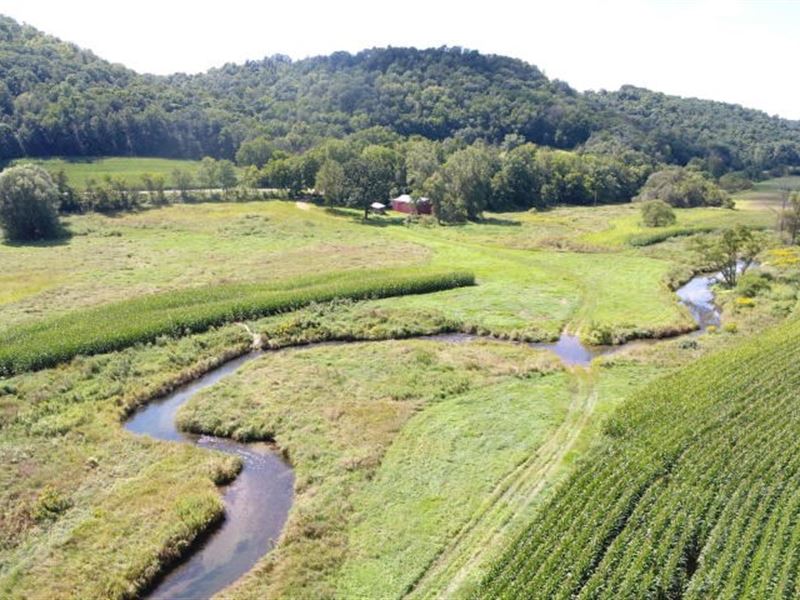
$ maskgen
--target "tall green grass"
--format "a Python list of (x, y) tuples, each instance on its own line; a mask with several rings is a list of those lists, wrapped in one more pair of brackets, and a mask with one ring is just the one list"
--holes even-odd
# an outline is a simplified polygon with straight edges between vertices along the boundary
[(11, 328), (0, 334), (0, 374), (9, 374), (49, 367), (68, 360), (79, 354), (94, 354), (117, 350), (139, 343), (152, 341), (163, 335), (178, 335), (203, 331), (222, 323), (294, 310), (315, 302), (325, 302), (341, 298), (362, 299), (426, 293), (474, 284), (474, 275), (465, 272), (405, 270), (374, 270), (331, 274), (318, 277), (308, 277), (270, 284), (244, 283), (204, 287), (149, 295)]

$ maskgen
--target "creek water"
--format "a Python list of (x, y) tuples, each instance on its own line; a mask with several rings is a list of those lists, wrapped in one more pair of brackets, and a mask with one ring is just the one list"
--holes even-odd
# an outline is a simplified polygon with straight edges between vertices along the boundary
[[(222, 365), (160, 399), (151, 402), (133, 414), (125, 424), (126, 430), (158, 439), (191, 444), (239, 456), (243, 463), (242, 471), (233, 482), (224, 488), (225, 518), (220, 527), (213, 531), (195, 551), (156, 583), (148, 597), (162, 599), (199, 599), (208, 598), (232, 583), (254, 566), (257, 561), (273, 548), (284, 526), (293, 498), (294, 475), (290, 465), (265, 444), (244, 444), (220, 437), (194, 435), (180, 431), (174, 422), (178, 409), (193, 396), (231, 374), (244, 364), (260, 356), (262, 352), (252, 352)], [(711, 287), (717, 280), (717, 275), (699, 275), (676, 291), (678, 298), (688, 309), (701, 331), (710, 325), (720, 325), (720, 311), (715, 305)], [(565, 365), (588, 365), (597, 356), (611, 352), (620, 347), (594, 347), (584, 345), (577, 336), (564, 332), (556, 342), (531, 344), (531, 346), (553, 352)], [(423, 336), (428, 339), (452, 343), (466, 342), (483, 336), (459, 333)]]
[(719, 326), (721, 322), (721, 313), (715, 302), (711, 286), (718, 282), (719, 274), (700, 275), (693, 278), (675, 292), (683, 305), (687, 307), (699, 328), (698, 332), (702, 332), (709, 326)]
[(133, 414), (125, 425), (126, 430), (158, 439), (191, 444), (237, 456), (241, 459), (243, 467), (236, 479), (224, 488), (225, 519), (190, 555), (155, 584), (148, 597), (162, 599), (199, 599), (208, 598), (233, 582), (253, 567), (257, 561), (273, 548), (284, 526), (293, 498), (294, 475), (290, 465), (266, 444), (245, 444), (224, 438), (194, 435), (178, 430), (174, 421), (177, 411), (190, 398), (259, 356), (255, 352), (230, 361), (160, 399), (152, 402)]

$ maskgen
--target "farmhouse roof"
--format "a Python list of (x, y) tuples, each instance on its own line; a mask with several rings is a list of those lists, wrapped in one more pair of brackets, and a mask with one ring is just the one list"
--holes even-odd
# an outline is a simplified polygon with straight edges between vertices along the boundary
[[(393, 199), (391, 203), (405, 203), (414, 204), (415, 202), (412, 197), (408, 194), (403, 194)], [(426, 197), (421, 197), (416, 200), (416, 203), (426, 203), (431, 201)]]

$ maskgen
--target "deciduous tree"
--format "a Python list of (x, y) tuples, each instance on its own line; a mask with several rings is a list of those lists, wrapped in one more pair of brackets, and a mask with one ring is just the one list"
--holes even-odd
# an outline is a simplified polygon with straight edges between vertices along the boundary
[(693, 243), (694, 248), (709, 267), (720, 271), (724, 284), (728, 287), (735, 287), (739, 276), (744, 275), (753, 263), (758, 255), (766, 246), (766, 240), (763, 235), (745, 226), (739, 225), (720, 234), (698, 237)]
[(7, 239), (17, 241), (31, 241), (57, 238), (61, 232), (57, 214), (59, 199), (58, 190), (47, 171), (36, 165), (25, 164), (8, 168), (0, 174), (0, 223), (3, 227)]

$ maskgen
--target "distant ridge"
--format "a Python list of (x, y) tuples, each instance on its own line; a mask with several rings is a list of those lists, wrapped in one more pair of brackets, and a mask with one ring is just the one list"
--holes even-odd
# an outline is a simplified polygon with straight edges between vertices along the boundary
[(0, 159), (28, 156), (71, 155), (75, 156), (130, 155), (196, 158), (206, 155), (232, 158), (242, 140), (264, 134), (289, 152), (303, 150), (328, 137), (336, 137), (378, 126), (405, 136), (418, 135), (434, 139), (453, 137), (497, 143), (512, 135), (542, 145), (612, 154), (631, 149), (643, 152), (656, 161), (684, 164), (697, 156), (725, 171), (800, 165), (800, 122), (772, 117), (763, 112), (725, 103), (668, 96), (628, 85), (615, 92), (579, 93), (563, 82), (549, 79), (536, 67), (517, 59), (454, 48), (374, 48), (354, 54), (343, 52), (296, 61), (283, 56), (222, 66), (197, 75), (144, 76), (7, 17), (0, 16)]

